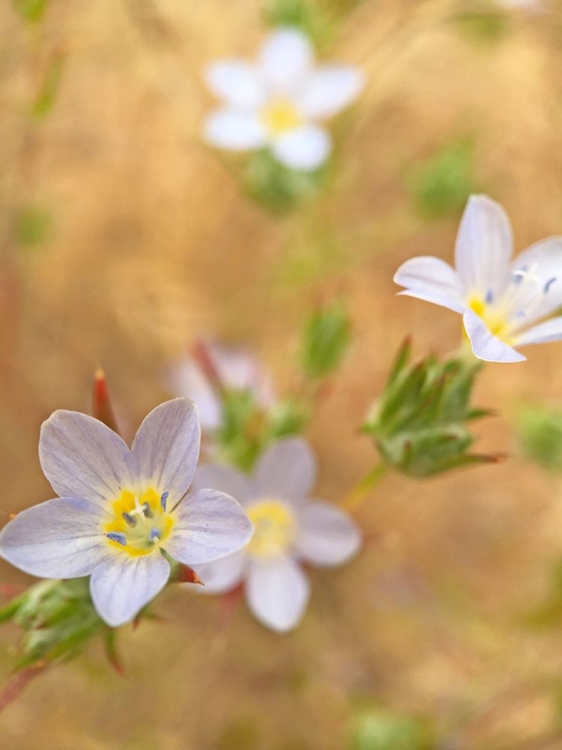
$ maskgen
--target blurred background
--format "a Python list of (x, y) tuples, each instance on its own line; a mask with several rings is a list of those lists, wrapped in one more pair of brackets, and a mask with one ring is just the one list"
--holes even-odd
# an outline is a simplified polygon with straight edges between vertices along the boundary
[[(413, 334), (416, 353), (448, 355), (459, 345), (459, 317), (419, 301), (396, 297), (392, 276), (399, 264), (412, 255), (435, 254), (452, 261), (455, 234), (464, 203), (471, 192), (485, 192), (505, 206), (512, 220), (517, 252), (539, 238), (562, 233), (562, 7), (555, 2), (452, 2), (444, 0), (319, 0), (303, 4), (320, 33), (320, 56), (360, 66), (368, 85), (356, 105), (332, 125), (338, 147), (329, 173), (316, 194), (283, 212), (273, 212), (245, 192), (238, 161), (202, 145), (201, 122), (214, 103), (201, 81), (202, 68), (216, 57), (253, 56), (265, 32), (268, 6), (257, 0), (182, 2), (178, 0), (5, 0), (0, 8), (0, 245), (0, 445), (4, 516), (52, 496), (37, 459), (38, 426), (56, 407), (89, 411), (92, 373), (103, 365), (117, 409), (133, 431), (146, 412), (168, 396), (163, 373), (201, 334), (253, 349), (264, 359), (282, 394), (294, 385), (295, 332), (313, 307), (337, 297), (348, 303), (353, 326), (353, 348), (320, 404), (308, 433), (322, 466), (318, 494), (337, 503), (373, 464), (375, 451), (357, 429), (383, 385), (395, 351), (406, 334)], [(488, 365), (478, 385), (478, 405), (492, 407), (499, 415), (478, 424), (479, 449), (511, 454), (507, 462), (419, 481), (389, 474), (355, 513), (369, 541), (361, 555), (341, 571), (312, 572), (313, 596), (302, 626), (289, 636), (274, 635), (255, 622), (244, 607), (178, 590), (158, 605), (166, 623), (146, 623), (121, 637), (126, 680), (113, 673), (95, 645), (81, 658), (44, 674), (2, 716), (0, 746), (8, 750), (103, 750), (342, 750), (533, 750), (562, 748), (562, 614), (539, 624), (527, 616), (553, 597), (552, 570), (562, 558), (562, 484), (557, 476), (522, 455), (513, 431), (521, 404), (560, 402), (562, 347), (530, 348), (524, 365)], [(0, 665), (7, 680), (18, 631), (3, 628)], [(1, 582), (26, 585), (28, 578), (3, 564)]]

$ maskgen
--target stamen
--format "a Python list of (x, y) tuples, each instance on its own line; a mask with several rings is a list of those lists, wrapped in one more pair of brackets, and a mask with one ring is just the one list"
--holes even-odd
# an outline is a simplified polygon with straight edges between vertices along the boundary
[(167, 499), (169, 495), (169, 491), (166, 491), (162, 494), (161, 499), (161, 507), (164, 512), (166, 512), (166, 507)]
[(146, 502), (141, 506), (144, 514), (145, 518), (152, 518), (153, 514), (148, 502)]
[(493, 291), (492, 289), (489, 289), (486, 294), (485, 300), (486, 304), (490, 304), (489, 305), (493, 303), (494, 296)]
[(122, 545), (123, 546), (127, 546), (127, 539), (125, 534), (120, 532), (111, 532), (106, 535), (108, 539), (109, 539)]
[(549, 290), (553, 283), (557, 281), (557, 277), (551, 277), (546, 283), (543, 290), (544, 294), (547, 294)]
[(160, 532), (158, 529), (152, 528), (149, 534), (149, 542), (154, 543), (160, 540)]
[(123, 512), (122, 515), (123, 518), (130, 527), (135, 527), (137, 523), (137, 519), (135, 518), (131, 515), (129, 513)]

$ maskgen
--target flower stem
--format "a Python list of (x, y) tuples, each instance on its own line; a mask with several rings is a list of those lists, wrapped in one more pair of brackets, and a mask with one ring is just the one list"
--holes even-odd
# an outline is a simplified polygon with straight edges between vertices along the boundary
[(381, 463), (377, 465), (360, 480), (354, 486), (341, 503), (342, 507), (351, 512), (355, 511), (372, 488), (381, 480), (388, 470), (388, 465)]

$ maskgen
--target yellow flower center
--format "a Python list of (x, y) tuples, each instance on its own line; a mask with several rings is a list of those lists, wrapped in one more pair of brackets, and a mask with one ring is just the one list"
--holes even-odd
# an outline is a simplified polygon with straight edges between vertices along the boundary
[(174, 519), (166, 510), (167, 493), (161, 495), (153, 488), (149, 488), (140, 494), (124, 489), (118, 498), (112, 502), (113, 519), (104, 525), (109, 545), (133, 557), (149, 554), (160, 547), (161, 543), (168, 537), (174, 524)]
[(495, 309), (488, 305), (481, 297), (473, 297), (469, 302), (470, 309), (483, 319), (489, 331), (494, 335), (506, 343), (510, 343), (509, 331), (510, 327), (510, 323), (507, 315), (503, 314), (501, 310)]
[(296, 524), (292, 511), (283, 503), (276, 500), (264, 500), (246, 509), (247, 513), (254, 526), (254, 534), (247, 547), (249, 553), (255, 557), (270, 558), (282, 555), (288, 551), (296, 535)]
[(302, 120), (300, 115), (295, 106), (289, 100), (283, 99), (278, 99), (272, 101), (265, 106), (261, 113), (261, 117), (262, 121), (268, 130), (274, 135), (279, 135), (300, 126)]

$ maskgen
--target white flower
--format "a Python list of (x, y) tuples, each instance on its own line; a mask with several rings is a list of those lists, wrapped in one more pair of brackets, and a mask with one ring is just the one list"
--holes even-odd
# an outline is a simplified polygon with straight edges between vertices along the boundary
[(320, 566), (332, 566), (344, 564), (359, 550), (361, 542), (359, 530), (350, 518), (336, 506), (321, 500), (309, 500), (308, 495), (315, 483), (316, 469), (314, 457), (307, 443), (302, 438), (290, 438), (278, 442), (264, 452), (251, 479), (227, 466), (211, 464), (202, 465), (196, 475), (195, 486), (206, 486), (209, 482), (226, 492), (235, 493), (255, 525), (254, 536), (244, 550), (209, 565), (195, 566), (204, 586), (200, 593), (224, 593), (244, 582), (248, 605), (258, 620), (275, 631), (283, 632), (294, 628), (303, 616), (309, 597), (309, 582), (299, 563), (309, 563)]
[(199, 454), (200, 430), (196, 407), (187, 399), (175, 399), (158, 406), (143, 420), (130, 450), (120, 437), (98, 420), (80, 413), (58, 410), (42, 425), (39, 452), (43, 471), (59, 497), (22, 511), (0, 533), (0, 555), (11, 563), (29, 574), (47, 578), (73, 578), (91, 575), (90, 589), (93, 602), (101, 618), (114, 628), (132, 619), (167, 583), (171, 566), (160, 550), (165, 550), (173, 559), (188, 565), (207, 563), (229, 554), (245, 545), (251, 536), (252, 526), (246, 514), (233, 498), (219, 491), (204, 488), (187, 495), (195, 472)]
[(254, 64), (239, 58), (216, 62), (208, 67), (205, 77), (210, 90), (225, 103), (209, 116), (204, 124), (204, 137), (212, 145), (228, 150), (245, 151), (269, 147), (278, 161), (291, 168), (306, 171), (316, 169), (326, 161), (331, 149), (330, 135), (317, 122), (330, 117), (346, 107), (357, 97), (363, 86), (363, 76), (357, 68), (333, 64), (314, 66), (314, 51), (307, 37), (295, 29), (283, 28), (272, 32), (267, 38)]
[(395, 282), (407, 289), (400, 293), (432, 302), (460, 313), (475, 356), (483, 360), (499, 362), (516, 362), (526, 359), (514, 347), (562, 340), (562, 317), (549, 318), (562, 304), (562, 237), (553, 237), (537, 242), (512, 261), (512, 235), (509, 219), (500, 205), (484, 196), (471, 196), (463, 216), (456, 242), (456, 270), (441, 259), (427, 256), (410, 259), (399, 268), (394, 278)]
[(204, 429), (213, 430), (222, 425), (222, 406), (220, 389), (236, 391), (250, 391), (258, 404), (264, 408), (271, 406), (274, 400), (272, 382), (267, 374), (262, 368), (257, 358), (243, 351), (206, 342), (198, 347), (199, 358), (187, 357), (171, 368), (167, 380), (172, 392), (192, 399), (198, 407), (201, 425)]

